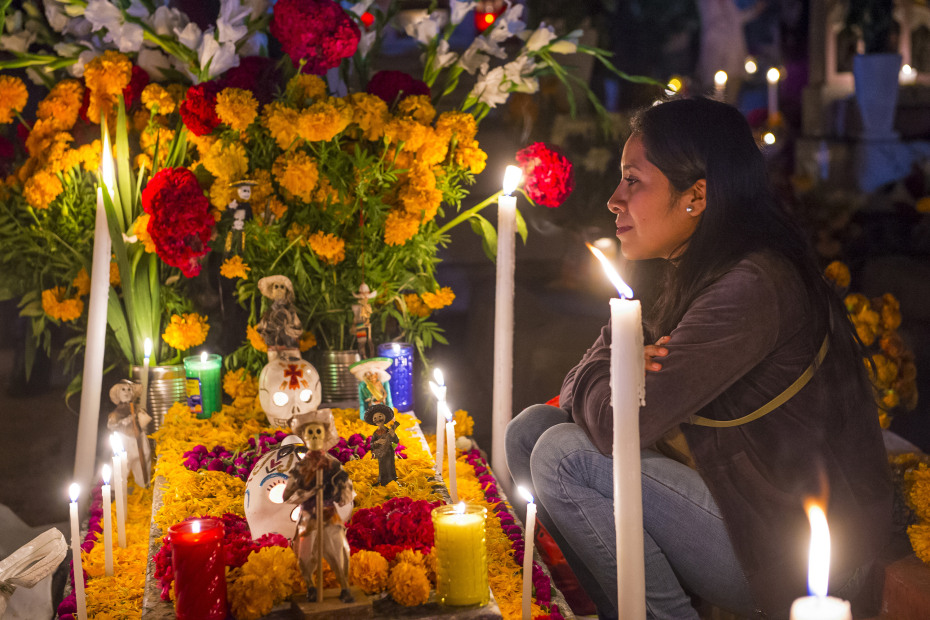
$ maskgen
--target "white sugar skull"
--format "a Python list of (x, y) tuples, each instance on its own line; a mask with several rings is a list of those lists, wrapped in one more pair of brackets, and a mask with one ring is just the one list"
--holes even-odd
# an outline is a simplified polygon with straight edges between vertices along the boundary
[(322, 399), (321, 381), (316, 369), (308, 362), (298, 357), (282, 357), (268, 362), (262, 370), (259, 379), (259, 394), (260, 404), (271, 425), (277, 427), (287, 427), (289, 420), (295, 416), (316, 410)]
[(277, 533), (291, 540), (295, 533), (299, 507), (292, 503), (286, 503), (283, 499), (283, 492), (291, 470), (297, 462), (299, 453), (305, 453), (306, 449), (299, 437), (295, 435), (289, 435), (279, 446), (262, 456), (255, 465), (247, 481), (244, 499), (245, 514), (253, 540), (267, 533)]

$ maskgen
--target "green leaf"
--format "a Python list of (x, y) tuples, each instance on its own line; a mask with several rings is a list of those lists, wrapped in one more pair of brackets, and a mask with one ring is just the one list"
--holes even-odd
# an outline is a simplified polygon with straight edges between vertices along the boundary
[(497, 231), (489, 221), (483, 216), (479, 214), (475, 214), (469, 219), (469, 223), (475, 233), (482, 237), (482, 245), (485, 253), (492, 261), (496, 259)]
[(525, 245), (527, 241), (528, 233), (526, 223), (519, 209), (515, 208), (515, 216), (517, 231)]

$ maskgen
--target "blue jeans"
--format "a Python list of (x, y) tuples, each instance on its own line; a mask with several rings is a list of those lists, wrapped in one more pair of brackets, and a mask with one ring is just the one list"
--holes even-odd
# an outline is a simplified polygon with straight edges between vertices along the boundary
[[(601, 618), (617, 618), (616, 551), (613, 511), (612, 458), (602, 455), (578, 426), (568, 421), (565, 410), (547, 405), (533, 405), (514, 418), (506, 429), (506, 449), (508, 464), (516, 484), (531, 486), (537, 500), (539, 517), (561, 549), (579, 581), (594, 602)], [(641, 452), (646, 599), (647, 616), (651, 619), (698, 620), (688, 592), (738, 614), (749, 615), (755, 610), (747, 581), (736, 558), (718, 508), (700, 474), (688, 467), (648, 449)]]

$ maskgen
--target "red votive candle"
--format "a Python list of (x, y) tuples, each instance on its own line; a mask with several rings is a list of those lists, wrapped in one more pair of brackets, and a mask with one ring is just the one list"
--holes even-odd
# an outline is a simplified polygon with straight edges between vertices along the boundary
[(168, 534), (172, 547), (172, 562), (174, 574), (175, 611), (178, 620), (223, 620), (227, 617), (224, 542), (224, 529), (222, 521), (214, 519), (193, 519), (170, 526)]

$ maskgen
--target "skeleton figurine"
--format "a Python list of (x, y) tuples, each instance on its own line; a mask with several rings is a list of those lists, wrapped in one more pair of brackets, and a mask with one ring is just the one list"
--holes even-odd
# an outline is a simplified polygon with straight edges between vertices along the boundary
[(240, 255), (244, 249), (245, 243), (245, 222), (252, 218), (252, 210), (250, 204), (252, 189), (258, 183), (250, 180), (243, 180), (231, 184), (230, 187), (236, 189), (238, 197), (231, 201), (227, 207), (225, 219), (232, 221), (228, 223), (229, 229), (226, 234), (224, 249), (227, 255)]
[(344, 523), (353, 508), (354, 492), (352, 482), (338, 460), (325, 451), (337, 443), (338, 437), (330, 409), (322, 409), (297, 416), (291, 420), (292, 430), (303, 439), (309, 451), (294, 466), (284, 488), (283, 497), (285, 501), (300, 504), (300, 513), (292, 546), (298, 558), (302, 573), (308, 585), (308, 601), (322, 601), (322, 580), (321, 555), (335, 573), (341, 587), (339, 598), (346, 603), (354, 602), (347, 580), (350, 556)]
[(390, 376), (387, 370), (392, 365), (392, 359), (384, 357), (376, 357), (362, 360), (351, 365), (349, 369), (359, 382), (358, 391), (360, 407), (360, 418), (365, 419), (366, 409), (376, 404), (384, 404), (389, 407), (393, 407), (390, 389)]
[(127, 460), (137, 484), (148, 487), (150, 463), (150, 449), (147, 437), (147, 428), (152, 418), (148, 413), (137, 405), (141, 392), (141, 386), (125, 379), (111, 387), (109, 397), (116, 407), (108, 416), (107, 427), (112, 431), (120, 434), (127, 453)]
[(294, 290), (290, 279), (282, 275), (274, 275), (262, 278), (258, 283), (259, 292), (272, 301), (271, 305), (266, 309), (256, 327), (256, 331), (261, 335), (267, 346), (269, 361), (276, 359), (279, 355), (284, 356), (285, 351), (289, 356), (300, 357), (299, 340), (303, 330), (294, 302)]
[(363, 282), (359, 288), (359, 293), (352, 293), (358, 302), (352, 305), (354, 319), (355, 331), (358, 349), (362, 358), (370, 357), (374, 355), (373, 346), (371, 339), (371, 321), (372, 309), (370, 300), (377, 296), (377, 291), (371, 291), (366, 283)]
[(374, 457), (378, 460), (379, 468), (379, 485), (384, 486), (397, 479), (395, 463), (395, 448), (399, 443), (399, 439), (395, 431), (400, 424), (395, 420), (389, 427), (387, 423), (395, 419), (393, 408), (383, 404), (374, 404), (365, 411), (365, 421), (378, 427), (371, 435), (371, 450)]

